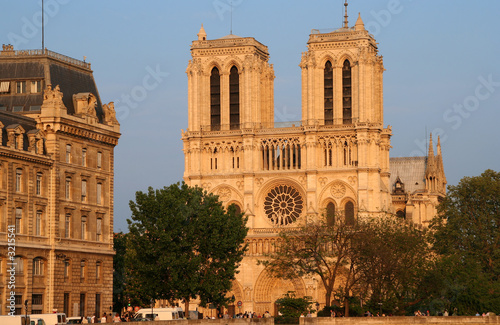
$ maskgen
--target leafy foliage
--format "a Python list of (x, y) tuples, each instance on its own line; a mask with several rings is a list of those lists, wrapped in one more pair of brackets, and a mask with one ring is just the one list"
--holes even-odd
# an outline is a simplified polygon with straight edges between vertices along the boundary
[(396, 311), (404, 315), (408, 308), (426, 297), (426, 292), (421, 290), (422, 280), (432, 267), (433, 257), (426, 236), (426, 229), (422, 228), (391, 215), (361, 220), (358, 235), (353, 243), (353, 252), (355, 252), (355, 264), (363, 279), (364, 295), (368, 305), (373, 310), (378, 311), (382, 302), (382, 311)]
[(314, 309), (312, 309), (312, 302), (311, 297), (306, 296), (301, 298), (296, 297), (294, 291), (288, 291), (284, 296), (284, 297), (279, 299), (275, 302), (278, 306), (278, 310), (281, 315), (278, 318), (278, 323), (294, 324), (298, 322), (298, 318), (303, 315), (314, 312)]
[(438, 268), (442, 285), (436, 288), (435, 293), (436, 301), (450, 310), (456, 309), (459, 314), (473, 315), (477, 312), (500, 312), (500, 182), (500, 173), (487, 169), (482, 175), (475, 177), (464, 177), (457, 186), (450, 186), (448, 195), (439, 207), (439, 216), (434, 220), (431, 228), (434, 233), (434, 249), (441, 257)]
[(132, 219), (128, 220), (130, 233), (127, 243), (126, 261), (129, 271), (130, 282), (140, 287), (144, 298), (173, 300), (184, 298), (188, 303), (191, 298), (200, 297), (202, 307), (209, 303), (220, 306), (229, 302), (225, 295), (231, 288), (231, 284), (246, 247), (243, 243), (247, 233), (246, 223), (247, 219), (241, 214), (237, 214), (235, 206), (230, 206), (226, 212), (216, 196), (205, 192), (199, 188), (177, 183), (165, 188), (156, 190), (149, 188), (147, 193), (137, 192), (135, 202), (131, 201)]
[(295, 229), (282, 231), (279, 235), (280, 239), (277, 249), (266, 257), (269, 258), (258, 262), (264, 265), (273, 276), (290, 279), (307, 275), (315, 275), (319, 277), (326, 291), (326, 305), (329, 306), (331, 301), (331, 296), (337, 282), (339, 276), (344, 275), (349, 266), (350, 243), (355, 233), (355, 226), (347, 226), (343, 218), (335, 218), (334, 222), (328, 223), (323, 220), (309, 222), (303, 226)]

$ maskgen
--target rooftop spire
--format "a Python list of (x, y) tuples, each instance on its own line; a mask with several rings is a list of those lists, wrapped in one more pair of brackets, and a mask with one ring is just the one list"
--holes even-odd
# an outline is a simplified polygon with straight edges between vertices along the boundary
[(347, 9), (348, 5), (347, 0), (345, 0), (344, 6), (345, 6), (344, 24), (343, 28), (348, 28), (348, 18)]
[(365, 30), (364, 23), (361, 17), (360, 13), (358, 13), (358, 18), (355, 24), (355, 29), (356, 31), (360, 31)]
[(199, 40), (203, 41), (206, 40), (207, 35), (204, 29), (203, 24), (201, 24), (201, 27), (198, 34), (197, 33), (198, 39)]
[(442, 155), (441, 149), (440, 138), (438, 135), (437, 150), (437, 155), (440, 156)]
[(428, 156), (429, 158), (434, 157), (433, 143), (432, 136), (432, 132), (430, 135), (429, 145)]

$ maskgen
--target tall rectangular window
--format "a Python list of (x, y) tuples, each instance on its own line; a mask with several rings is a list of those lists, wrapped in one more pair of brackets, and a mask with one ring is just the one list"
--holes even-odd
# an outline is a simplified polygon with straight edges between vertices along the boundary
[(81, 293), (80, 296), (80, 315), (78, 316), (85, 317), (86, 317), (85, 312), (85, 293)]
[(65, 219), (65, 238), (69, 238), (71, 234), (70, 228), (71, 230), (71, 216), (70, 214), (66, 214)]
[(85, 277), (85, 260), (81, 260), (80, 265), (80, 277), (82, 283)]
[(101, 294), (97, 293), (96, 292), (95, 301), (95, 314), (97, 315), (101, 315)]
[(16, 86), (16, 92), (19, 93), (25, 93), (27, 92), (26, 87), (26, 81), (18, 81), (16, 84), (17, 88)]
[(96, 263), (96, 280), (99, 280), (101, 277), (101, 263), (102, 262), (98, 261)]
[(64, 260), (64, 277), (67, 278), (69, 277), (70, 271), (70, 261), (68, 260)]
[(102, 230), (102, 218), (97, 218), (96, 225), (96, 240), (99, 241), (101, 240)]
[(71, 179), (70, 177), (66, 177), (65, 186), (65, 194), (66, 200), (70, 200), (71, 198)]
[(64, 294), (63, 303), (63, 312), (67, 315), (69, 315), (70, 297), (70, 293), (69, 292), (65, 292)]
[(97, 152), (97, 168), (100, 169), (102, 168), (102, 152)]
[(67, 163), (70, 163), (71, 161), (71, 147), (73, 147), (69, 144), (67, 144), (66, 147), (66, 159), (65, 159)]
[(21, 256), (16, 256), (15, 255), (13, 263), (16, 268), (16, 276), (17, 274), (17, 273), (22, 274), (24, 271), (24, 262)]
[(42, 173), (40, 172), (38, 172), (36, 176), (36, 195), (41, 195), (42, 189)]
[(81, 192), (82, 202), (86, 202), (87, 198), (87, 182), (86, 180), (82, 180), (82, 184), (80, 185), (82, 185)]
[(84, 240), (86, 239), (87, 235), (87, 218), (86, 216), (82, 216), (81, 221), (81, 239)]
[(96, 194), (97, 198), (96, 196), (97, 205), (98, 204), (100, 205), (102, 202), (102, 185), (101, 183), (97, 183)]
[(22, 190), (22, 170), (21, 168), (17, 168), (16, 171), (16, 179), (15, 186), (16, 192), (21, 192)]
[(85, 166), (83, 167), (87, 166), (87, 150), (88, 149), (84, 148), (82, 150), (82, 166)]
[(15, 219), (16, 217), (15, 224), (15, 230), (18, 234), (22, 232), (22, 208), (18, 208), (20, 207), (16, 208)]
[(36, 212), (35, 229), (35, 234), (36, 236), (40, 236), (41, 234), (41, 230), (42, 214), (42, 210), (41, 212), (40, 210)]

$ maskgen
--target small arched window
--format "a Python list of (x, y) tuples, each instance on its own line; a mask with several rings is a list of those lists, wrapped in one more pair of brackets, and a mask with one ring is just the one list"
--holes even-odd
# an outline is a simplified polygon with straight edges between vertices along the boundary
[(354, 206), (353, 202), (350, 201), (345, 204), (345, 221), (347, 225), (354, 225), (355, 221), (354, 214)]
[(335, 205), (331, 202), (330, 201), (327, 205), (326, 209), (327, 223), (328, 226), (333, 226), (335, 222)]
[(351, 66), (349, 60), (345, 60), (343, 65), (342, 72), (342, 76), (343, 98), (343, 124), (352, 124), (352, 91)]
[(230, 100), (229, 98), (230, 106), (230, 129), (234, 130), (235, 129), (239, 129), (240, 125), (240, 109), (239, 86), (239, 73), (237, 67), (233, 66), (230, 71), (229, 84)]
[(333, 70), (331, 62), (327, 61), (325, 64), (324, 73), (324, 125), (333, 125)]
[(399, 210), (396, 212), (396, 216), (399, 218), (404, 219), (402, 220), (406, 219), (406, 216), (405, 211), (401, 210)]
[(211, 70), (210, 83), (210, 112), (211, 130), (220, 130), (221, 120), (221, 102), (220, 97), (221, 99), (220, 84), (220, 77), (219, 70), (215, 67)]

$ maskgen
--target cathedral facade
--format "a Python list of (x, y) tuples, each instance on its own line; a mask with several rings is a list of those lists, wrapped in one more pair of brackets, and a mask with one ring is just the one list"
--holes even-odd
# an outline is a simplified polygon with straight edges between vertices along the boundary
[(188, 128), (182, 132), (185, 160), (184, 180), (188, 185), (201, 187), (219, 196), (224, 205), (234, 204), (248, 216), (249, 231), (246, 241), (249, 248), (236, 276), (231, 293), (240, 304), (238, 311), (274, 312), (274, 301), (290, 290), (299, 296), (307, 295), (324, 305), (324, 290), (316, 279), (277, 280), (271, 277), (257, 260), (273, 250), (278, 232), (287, 227), (295, 227), (305, 220), (318, 218), (325, 215), (342, 215), (350, 223), (359, 217), (393, 213), (414, 222), (425, 223), (435, 215), (438, 198), (444, 196), (445, 180), (439, 143), (437, 156), (389, 159), (391, 128), (383, 125), (383, 60), (374, 37), (366, 30), (360, 15), (352, 28), (345, 22), (343, 27), (328, 33), (312, 32), (300, 62), (302, 78), (302, 121), (278, 128), (274, 123), (273, 67), (269, 62), (268, 48), (253, 38), (230, 35), (209, 41), (203, 26), (191, 46), (192, 58), (187, 66), (188, 84)]

